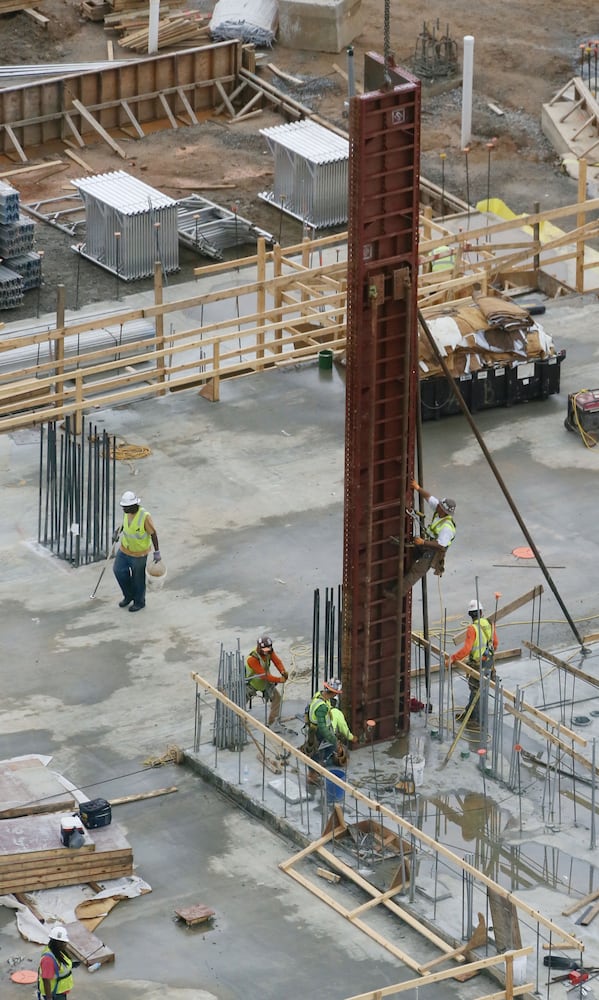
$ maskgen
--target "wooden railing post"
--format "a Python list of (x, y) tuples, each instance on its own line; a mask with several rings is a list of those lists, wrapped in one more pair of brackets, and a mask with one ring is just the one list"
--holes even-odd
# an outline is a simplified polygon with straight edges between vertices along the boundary
[[(273, 251), (273, 276), (275, 279), (281, 275), (282, 271), (282, 250), (280, 244), (275, 244)], [(282, 292), (277, 284), (274, 289), (273, 300), (275, 321), (281, 320)], [(281, 353), (282, 348), (277, 342), (283, 338), (282, 329), (275, 330), (275, 353)]]
[(61, 409), (64, 403), (64, 382), (63, 378), (64, 374), (65, 332), (65, 303), (66, 299), (65, 288), (64, 284), (58, 284), (57, 289), (56, 324), (56, 338), (54, 344), (54, 357), (55, 363), (54, 373), (56, 380), (54, 387), (54, 393), (56, 397), (56, 408)]
[[(154, 267), (154, 304), (158, 306), (163, 304), (163, 291), (162, 266), (160, 262), (155, 262)], [(156, 314), (155, 321), (155, 345), (157, 351), (164, 351), (164, 313), (161, 311)], [(163, 354), (156, 359), (158, 381), (164, 383), (166, 379), (165, 372), (165, 358)], [(166, 394), (166, 390), (163, 386), (157, 395), (163, 396)]]
[[(584, 293), (584, 286), (585, 282), (584, 277), (585, 271), (584, 267), (585, 255), (585, 239), (581, 236), (576, 243), (576, 259), (575, 282), (576, 291), (580, 294)], [(587, 160), (583, 158), (578, 160), (578, 203), (580, 205), (586, 201), (587, 169)], [(585, 225), (586, 217), (586, 213), (581, 212), (576, 215), (576, 228), (579, 229)]]
[(266, 262), (265, 241), (264, 237), (259, 237), (257, 241), (257, 252), (256, 275), (257, 281), (259, 285), (256, 298), (256, 311), (259, 317), (257, 325), (262, 328), (257, 335), (257, 341), (256, 358), (262, 360), (264, 357), (264, 349), (265, 335), (263, 327), (266, 322)]

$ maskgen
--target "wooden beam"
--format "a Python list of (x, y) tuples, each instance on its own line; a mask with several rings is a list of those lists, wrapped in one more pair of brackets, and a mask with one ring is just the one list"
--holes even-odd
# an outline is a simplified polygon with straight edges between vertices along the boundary
[(126, 100), (121, 100), (120, 104), (139, 138), (145, 138), (145, 133)]
[(127, 155), (120, 145), (115, 141), (97, 120), (79, 100), (72, 98), (72, 105), (80, 114), (104, 140), (121, 158), (126, 159)]
[(19, 177), (22, 175), (40, 171), (62, 168), (68, 167), (61, 159), (51, 161), (30, 165), (23, 167), (17, 167), (7, 171), (0, 172), (0, 179), (15, 176)]
[(47, 28), (49, 23), (50, 23), (50, 19), (38, 11), (32, 8), (24, 8), (23, 11), (26, 15), (44, 28)]
[(119, 805), (146, 800), (177, 792), (178, 788), (177, 785), (144, 792), (136, 793), (125, 796), (110, 799), (110, 805), (114, 807)]
[(166, 97), (163, 93), (159, 93), (158, 97), (161, 104), (173, 129), (178, 129), (179, 126), (175, 117), (171, 109)]
[(72, 150), (65, 148), (65, 154), (71, 159), (75, 162), (81, 167), (88, 172), (93, 173), (95, 169), (88, 164)]
[(71, 115), (67, 112), (65, 112), (64, 115), (65, 122), (72, 133), (79, 148), (85, 148), (86, 145), (79, 131), (76, 127), (72, 119)]
[(523, 640), (522, 644), (538, 656), (543, 659), (566, 671), (578, 679), (587, 683), (595, 688), (599, 688), (599, 679), (575, 667), (571, 664), (544, 650), (529, 641)]
[[(487, 616), (487, 620), (493, 624), (501, 620), (514, 611), (533, 600), (542, 595), (544, 591), (543, 585), (538, 585), (533, 588), (514, 600), (504, 605), (495, 612)], [(453, 637), (453, 641), (456, 646), (462, 644), (466, 634), (466, 629)]]
[(176, 92), (188, 115), (190, 120), (191, 124), (196, 125), (198, 124), (198, 120), (194, 110), (186, 96), (185, 92), (180, 86)]
[(235, 117), (236, 113), (234, 107), (229, 98), (227, 94), (221, 81), (217, 79), (215, 82), (215, 86), (219, 94), (224, 105), (228, 111), (231, 117)]
[(9, 124), (3, 124), (5, 129), (8, 137), (16, 152), (22, 162), (28, 162), (28, 159), (25, 153), (17, 139), (15, 134), (13, 130)]

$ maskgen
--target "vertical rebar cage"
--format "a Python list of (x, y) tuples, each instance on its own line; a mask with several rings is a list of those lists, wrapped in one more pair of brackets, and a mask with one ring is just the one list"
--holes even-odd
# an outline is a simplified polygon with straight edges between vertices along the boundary
[(121, 170), (75, 180), (73, 184), (79, 191), (84, 203), (86, 216), (86, 240), (81, 253), (125, 281), (152, 276), (155, 262), (159, 261), (165, 274), (179, 269), (177, 201)]
[(417, 264), (420, 136), (420, 81), (394, 66), (392, 78), (375, 91), (350, 99), (349, 239), (344, 554), (343, 678), (353, 732), (361, 733), (368, 719), (376, 721), (374, 739), (387, 739), (409, 730), (411, 595), (400, 598), (409, 524), (406, 505), (413, 470), (417, 401)]

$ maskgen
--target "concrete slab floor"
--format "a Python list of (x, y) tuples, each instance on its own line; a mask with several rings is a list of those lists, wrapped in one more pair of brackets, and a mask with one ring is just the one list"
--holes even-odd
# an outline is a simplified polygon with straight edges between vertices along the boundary
[[(146, 612), (131, 617), (117, 607), (119, 593), (108, 571), (93, 602), (89, 598), (99, 574), (98, 565), (72, 570), (37, 548), (39, 432), (31, 429), (0, 437), (2, 654), (1, 758), (32, 752), (53, 754), (52, 766), (94, 795), (109, 797), (177, 782), (181, 792), (166, 798), (120, 807), (141, 875), (155, 887), (152, 895), (120, 905), (102, 926), (101, 935), (117, 954), (115, 968), (78, 976), (77, 995), (181, 999), (193, 996), (299, 998), (305, 995), (340, 998), (409, 976), (407, 970), (278, 870), (277, 862), (293, 854), (294, 843), (282, 840), (183, 769), (144, 769), (143, 760), (162, 754), (171, 742), (191, 749), (194, 731), (193, 669), (214, 682), (221, 647), (249, 649), (260, 631), (271, 631), (284, 660), (295, 663), (297, 681), (289, 690), (290, 706), (302, 706), (309, 692), (309, 654), (313, 589), (340, 583), (342, 554), (344, 385), (340, 372), (322, 373), (313, 363), (223, 385), (221, 404), (209, 404), (192, 392), (94, 413), (93, 422), (131, 443), (150, 446), (149, 458), (119, 466), (117, 490), (136, 489), (155, 518), (169, 575), (162, 591), (149, 594)], [(597, 305), (594, 298), (552, 302), (541, 322), (568, 356), (562, 367), (562, 393), (543, 402), (480, 414), (476, 420), (548, 565), (569, 611), (584, 633), (597, 631), (596, 453), (563, 428), (567, 392), (599, 386), (599, 353), (596, 346)], [(524, 539), (461, 416), (424, 425), (426, 487), (456, 497), (458, 533), (440, 587), (431, 586), (429, 614), (437, 627), (447, 617), (460, 624), (477, 579), (481, 599), (489, 609), (498, 590), (506, 603), (542, 581), (540, 572), (510, 554)], [(504, 649), (529, 638), (550, 650), (572, 652), (572, 634), (547, 586), (537, 630), (526, 607), (499, 633)], [(0, 909), (0, 964), (4, 995), (11, 1000), (23, 989), (9, 982), (7, 960), (16, 954), (35, 960), (39, 951), (19, 940), (9, 912)], [(173, 906), (201, 901), (218, 911), (214, 931), (188, 930), (173, 923)], [(472, 760), (467, 760), (448, 788), (427, 764), (425, 797), (447, 794), (472, 781)], [(394, 776), (397, 757), (407, 748), (380, 747), (382, 778)], [(573, 822), (569, 852), (590, 861), (587, 829), (578, 840)], [(536, 664), (526, 658), (514, 666), (525, 682), (538, 679)], [(519, 812), (515, 796), (486, 792), (514, 817)], [(475, 982), (448, 987), (467, 999), (483, 993)], [(357, 778), (361, 753), (366, 784), (370, 767), (367, 747), (351, 757)], [(431, 740), (415, 717), (413, 739)], [(420, 599), (414, 594), (414, 627), (419, 627)]]

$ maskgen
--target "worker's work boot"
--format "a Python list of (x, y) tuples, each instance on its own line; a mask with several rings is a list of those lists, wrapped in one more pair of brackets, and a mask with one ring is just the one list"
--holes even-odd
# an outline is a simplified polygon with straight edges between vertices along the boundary
[(125, 608), (129, 606), (132, 602), (132, 598), (124, 598), (119, 602), (118, 606), (121, 608)]

